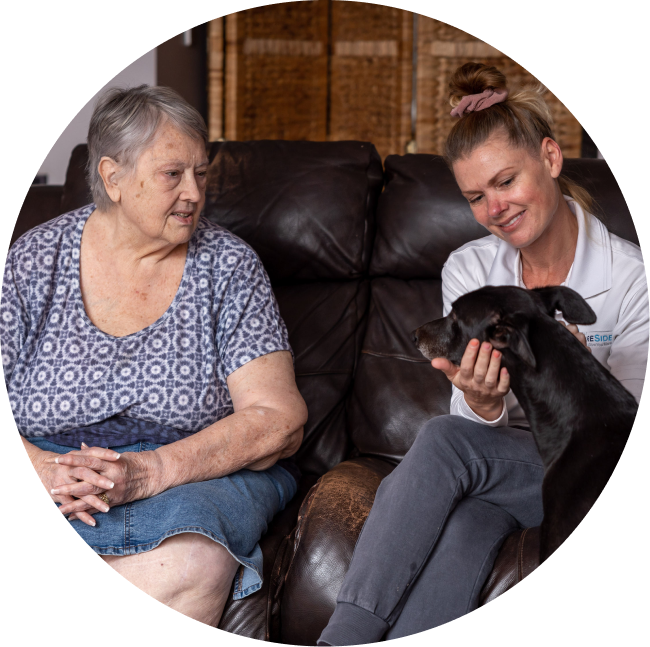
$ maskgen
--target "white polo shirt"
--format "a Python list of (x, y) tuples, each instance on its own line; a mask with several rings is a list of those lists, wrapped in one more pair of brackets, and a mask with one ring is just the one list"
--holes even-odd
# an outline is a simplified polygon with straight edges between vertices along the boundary
[[(584, 334), (593, 354), (639, 401), (644, 381), (648, 351), (649, 320), (648, 295), (644, 266), (640, 248), (609, 232), (603, 223), (591, 214), (587, 213), (570, 197), (564, 197), (580, 225), (574, 262), (564, 284), (578, 292), (588, 303), (597, 315), (597, 322), (591, 326), (580, 325), (579, 330)], [(442, 270), (443, 312), (445, 316), (450, 312), (452, 303), (462, 295), (486, 285), (509, 285), (525, 287), (521, 278), (520, 251), (495, 236), (491, 235), (468, 243), (450, 255)], [(504, 407), (501, 415), (496, 421), (486, 421), (471, 410), (459, 389), (453, 386), (450, 413), (493, 426), (529, 426), (524, 413), (512, 391), (504, 398)]]

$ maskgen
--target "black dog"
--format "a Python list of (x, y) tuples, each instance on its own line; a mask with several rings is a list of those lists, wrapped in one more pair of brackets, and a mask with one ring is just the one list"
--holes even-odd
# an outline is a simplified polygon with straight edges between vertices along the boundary
[(540, 563), (552, 554), (580, 523), (604, 488), (620, 457), (632, 427), (637, 409), (636, 399), (583, 346), (572, 333), (554, 319), (555, 311), (560, 310), (567, 323), (592, 324), (597, 320), (594, 312), (579, 294), (567, 287), (550, 287), (527, 290), (515, 287), (492, 287), (488, 286), (462, 296), (455, 301), (448, 316), (423, 325), (413, 333), (417, 347), (427, 359), (443, 357), (458, 365), (469, 341), (474, 338), (489, 342), (503, 353), (502, 364), (510, 372), (512, 389), (527, 417), (545, 467), (543, 486), (544, 519), (540, 529)]

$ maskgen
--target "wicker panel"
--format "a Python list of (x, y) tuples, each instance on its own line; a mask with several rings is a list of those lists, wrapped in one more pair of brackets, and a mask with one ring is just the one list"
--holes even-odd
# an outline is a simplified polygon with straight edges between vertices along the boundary
[[(451, 109), (447, 99), (447, 84), (455, 69), (466, 62), (475, 61), (495, 66), (506, 75), (512, 87), (538, 82), (529, 72), (499, 51), (468, 34), (446, 24), (420, 15), (418, 21), (417, 113), (416, 136), (417, 152), (439, 154), (443, 152), (445, 138), (454, 121), (449, 115)], [(545, 97), (551, 109), (554, 120), (554, 133), (566, 157), (579, 157), (581, 150), (582, 130), (580, 124), (564, 105), (548, 90)]]
[(228, 139), (248, 140), (257, 139), (319, 140), (326, 139), (327, 92), (327, 0), (318, 0), (311, 2), (295, 2), (256, 8), (226, 17), (226, 113), (225, 133)]
[(412, 14), (394, 8), (355, 2), (343, 2), (333, 1), (331, 12), (331, 58), (329, 139), (334, 140), (354, 139), (373, 142), (382, 157), (392, 153), (403, 154), (411, 135), (410, 111), (412, 62)]
[(210, 140), (214, 141), (223, 137), (224, 133), (223, 115), (224, 85), (224, 18), (219, 18), (208, 22), (208, 127)]

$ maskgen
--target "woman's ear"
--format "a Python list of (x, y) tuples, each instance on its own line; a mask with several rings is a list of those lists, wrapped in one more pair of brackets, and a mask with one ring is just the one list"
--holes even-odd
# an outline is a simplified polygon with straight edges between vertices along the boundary
[(116, 203), (120, 201), (121, 193), (118, 183), (118, 174), (120, 167), (112, 158), (104, 156), (100, 160), (98, 167), (98, 171), (103, 181), (105, 189), (110, 199)]
[(547, 167), (553, 179), (557, 179), (562, 171), (563, 163), (563, 155), (560, 146), (554, 140), (549, 137), (543, 139), (541, 146), (542, 159)]

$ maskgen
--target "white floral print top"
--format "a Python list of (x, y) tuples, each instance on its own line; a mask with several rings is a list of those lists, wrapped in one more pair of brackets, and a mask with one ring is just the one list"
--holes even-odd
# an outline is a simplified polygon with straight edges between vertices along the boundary
[(250, 360), (277, 350), (290, 350), (286, 328), (282, 320), (267, 275), (254, 251), (236, 236), (202, 217), (189, 244), (183, 277), (171, 306), (155, 323), (140, 331), (124, 337), (114, 337), (96, 328), (86, 314), (79, 286), (80, 243), (83, 227), (96, 206), (91, 204), (45, 223), (26, 233), (10, 248), (2, 287), (0, 339), (5, 380), (19, 432), (25, 437), (47, 437), (67, 445), (78, 444), (79, 429), (91, 425), (101, 433), (103, 421), (112, 446), (144, 439), (154, 442), (170, 442), (196, 432), (233, 412), (226, 376)]

